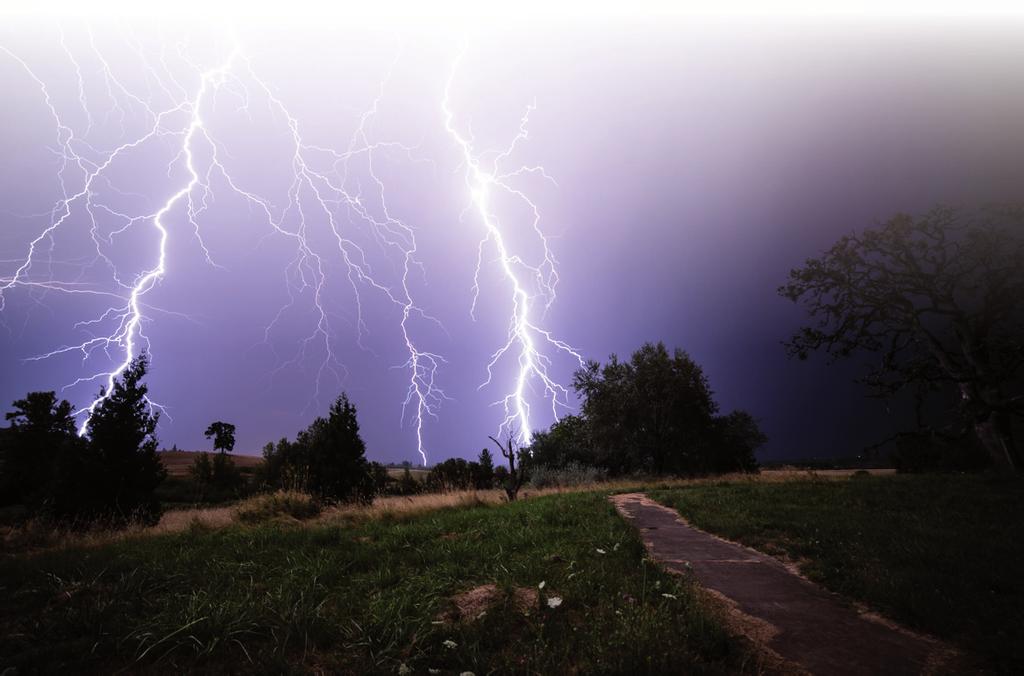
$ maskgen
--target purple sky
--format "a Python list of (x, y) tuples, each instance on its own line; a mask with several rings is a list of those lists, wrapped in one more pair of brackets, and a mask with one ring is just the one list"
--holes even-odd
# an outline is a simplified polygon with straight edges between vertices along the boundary
[[(299, 188), (309, 257), (296, 269), (298, 209), (281, 216), (276, 234), (265, 213), (214, 171), (204, 190), (213, 145), (193, 134), (193, 163), (202, 179), (191, 192), (202, 246), (186, 213), (186, 194), (161, 219), (169, 232), (165, 275), (143, 298), (144, 329), (152, 350), (151, 395), (168, 410), (159, 432), (163, 445), (206, 449), (202, 431), (215, 418), (236, 423), (240, 452), (256, 453), (268, 441), (296, 434), (344, 388), (356, 403), (371, 459), (417, 461), (414, 408), (401, 412), (411, 374), (401, 328), (403, 257), (414, 231), (416, 254), (404, 288), (439, 325), (414, 311), (406, 326), (418, 350), (440, 355), (435, 382), (448, 396), (422, 424), (424, 447), (431, 460), (476, 454), (506, 416), (496, 402), (515, 390), (517, 344), (496, 366), (486, 387), (489, 356), (504, 344), (515, 308), (493, 239), (483, 246), (475, 320), (470, 316), (479, 243), (488, 231), (472, 201), (464, 154), (447, 127), (442, 103), (453, 64), (466, 45), (448, 91), (453, 124), (486, 168), (516, 136), (530, 104), (529, 132), (501, 162), (508, 184), (535, 203), (560, 278), (548, 312), (540, 295), (531, 302), (532, 321), (589, 359), (628, 354), (648, 339), (684, 348), (705, 368), (722, 408), (751, 410), (771, 439), (761, 458), (853, 453), (903, 422), (849, 382), (857, 368), (788, 361), (779, 343), (801, 322), (801, 312), (774, 293), (791, 268), (826, 248), (839, 234), (871, 225), (897, 212), (1021, 199), (1024, 182), (1024, 48), (1021, 20), (678, 20), (492, 31), (461, 37), (421, 31), (404, 34), (333, 26), (239, 27), (240, 51), (198, 110), (233, 185), (283, 213), (297, 169), (286, 107), (302, 134), (308, 171), (331, 178), (358, 206), (330, 202), (342, 249), (308, 188)], [(64, 22), (64, 47), (56, 24), (28, 19), (0, 28), (0, 73), (6, 92), (0, 141), (0, 287), (13, 280), (33, 239), (51, 224), (60, 198), (58, 128), (35, 77), (42, 81), (87, 171), (65, 170), (68, 195), (82, 191), (85, 174), (120, 145), (142, 137), (152, 124), (146, 107), (159, 112), (195, 99), (202, 72), (220, 66), (232, 48), (224, 33), (213, 29), (189, 35), (173, 26), (96, 24), (91, 42), (82, 22)], [(161, 135), (120, 154), (92, 183), (92, 211), (105, 260), (97, 255), (84, 196), (5, 295), (0, 342), (0, 401), (9, 402), (30, 390), (54, 389), (116, 367), (124, 353), (121, 345), (39, 361), (25, 359), (114, 330), (106, 311), (129, 286), (157, 261), (158, 242), (151, 218), (128, 224), (120, 215), (151, 215), (190, 181), (181, 148), (191, 115), (187, 107), (165, 114)], [(488, 207), (510, 253), (536, 268), (544, 251), (524, 201), (495, 189)], [(535, 430), (553, 420), (540, 380), (531, 378), (525, 391)], [(356, 295), (343, 254), (357, 251), (375, 282), (355, 279), (364, 326), (360, 339)], [(576, 361), (549, 344), (551, 379), (568, 386)], [(62, 393), (80, 408), (89, 404), (103, 380), (72, 385)], [(402, 225), (375, 232), (357, 211)], [(343, 164), (320, 147), (342, 152), (367, 146)], [(319, 317), (313, 292), (319, 281), (324, 320)], [(543, 290), (519, 267), (530, 294)]]

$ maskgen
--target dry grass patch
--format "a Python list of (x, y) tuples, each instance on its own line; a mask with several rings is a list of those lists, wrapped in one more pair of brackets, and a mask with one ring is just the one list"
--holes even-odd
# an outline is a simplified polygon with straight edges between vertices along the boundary
[(277, 491), (277, 492), (259, 495), (245, 500), (235, 508), (235, 515), (239, 521), (249, 524), (265, 523), (269, 521), (279, 521), (292, 522), (308, 520), (318, 516), (321, 512), (321, 508), (318, 502), (310, 495), (295, 491)]
[[(94, 546), (134, 537), (169, 534), (198, 529), (220, 529), (239, 522), (250, 524), (272, 521), (305, 525), (348, 523), (355, 524), (382, 519), (404, 518), (445, 509), (461, 509), (484, 505), (496, 505), (506, 502), (504, 490), (493, 490), (429, 493), (412, 496), (389, 496), (377, 498), (371, 505), (342, 505), (319, 510), (310, 496), (295, 492), (281, 492), (254, 496), (237, 505), (168, 510), (155, 526), (134, 525), (120, 529), (98, 527), (82, 530), (64, 528), (39, 519), (21, 524), (0, 526), (0, 552), (10, 554), (76, 546)], [(795, 469), (764, 470), (758, 474), (734, 474), (686, 479), (631, 478), (574, 486), (549, 487), (540, 489), (525, 487), (520, 493), (520, 499), (526, 500), (547, 495), (598, 491), (612, 493), (669, 489), (708, 484), (750, 484), (796, 482), (832, 482), (847, 480), (855, 470), (803, 470)], [(872, 474), (888, 474), (893, 470), (868, 470)]]
[(446, 625), (471, 622), (481, 619), (491, 608), (507, 603), (509, 608), (520, 614), (526, 615), (539, 609), (539, 594), (537, 589), (525, 587), (518, 587), (505, 591), (493, 584), (485, 584), (461, 593), (450, 599), (451, 606), (439, 615), (436, 621)]

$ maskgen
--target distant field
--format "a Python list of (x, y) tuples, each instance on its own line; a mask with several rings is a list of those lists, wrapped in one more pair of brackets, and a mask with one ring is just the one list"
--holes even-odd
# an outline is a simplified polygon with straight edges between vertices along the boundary
[[(410, 473), (412, 477), (422, 482), (426, 480), (427, 475), (429, 474), (429, 470), (425, 469), (420, 469), (410, 468)], [(404, 474), (404, 468), (399, 468), (389, 467), (387, 470), (389, 476), (395, 478), (401, 478)]]
[[(189, 477), (189, 469), (199, 452), (183, 451), (162, 451), (157, 454), (166, 469), (169, 477)], [(263, 460), (261, 456), (255, 456), (235, 454), (229, 454), (239, 469), (257, 467)]]
[[(616, 515), (603, 492), (543, 496), (510, 504), (447, 509), (408, 517), (394, 516), (348, 525), (341, 523), (293, 527), (273, 523), (257, 527), (231, 526), (217, 530), (197, 526), (178, 534), (133, 538), (104, 545), (50, 551), (0, 560), (0, 670), (14, 666), (18, 672), (129, 673), (259, 672), (264, 673), (441, 673), (740, 673), (757, 671), (757, 661), (725, 631), (718, 615), (688, 581), (652, 567), (636, 533)], [(467, 602), (486, 593), (495, 593), (493, 606)]]
[(1024, 482), (1018, 479), (947, 475), (854, 476), (847, 480), (724, 482), (713, 482), (650, 492), (653, 498), (672, 507), (697, 527), (795, 562), (808, 577), (841, 594), (870, 604), (895, 620), (952, 641), (969, 654), (982, 658), (993, 671), (1024, 674), (1024, 575), (1020, 574), (1024, 551)]

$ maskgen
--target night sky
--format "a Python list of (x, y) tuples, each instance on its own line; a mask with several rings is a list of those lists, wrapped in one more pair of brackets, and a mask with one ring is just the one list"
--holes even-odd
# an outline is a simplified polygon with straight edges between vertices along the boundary
[[(343, 21), (239, 24), (235, 32), (240, 51), (199, 109), (204, 127), (193, 152), (201, 183), (166, 211), (166, 272), (141, 300), (151, 354), (150, 395), (167, 409), (158, 433), (163, 447), (209, 448), (201, 433), (213, 419), (237, 424), (238, 452), (257, 453), (266, 442), (297, 433), (344, 389), (356, 403), (371, 460), (418, 462), (415, 421), (401, 410), (411, 378), (397, 303), (409, 233), (396, 226), (382, 236), (357, 215), (408, 225), (417, 246), (405, 283), (417, 306), (407, 325), (417, 348), (439, 356), (435, 382), (447, 396), (423, 422), (423, 444), (430, 461), (477, 454), (505, 417), (500, 401), (515, 388), (517, 347), (495, 364), (489, 385), (487, 363), (506, 340), (514, 310), (510, 285), (474, 204), (464, 154), (445, 124), (445, 86), (452, 123), (486, 165), (498, 158), (510, 185), (536, 205), (559, 279), (552, 298), (526, 272), (534, 323), (587, 358), (624, 357), (647, 340), (684, 348), (704, 368), (724, 412), (743, 407), (759, 419), (770, 440), (760, 459), (848, 455), (907, 423), (905, 411), (865, 399), (856, 364), (788, 361), (780, 343), (800, 324), (803, 312), (775, 293), (790, 269), (822, 251), (841, 234), (871, 226), (900, 211), (919, 212), (939, 203), (969, 207), (1024, 198), (1024, 23), (1019, 19), (675, 19), (560, 22), (467, 31), (351, 25)], [(88, 406), (104, 379), (73, 382), (114, 369), (124, 356), (123, 344), (39, 360), (31, 357), (89, 340), (115, 326), (105, 309), (124, 304), (125, 289), (156, 262), (158, 239), (151, 218), (128, 222), (124, 216), (153, 214), (190, 181), (181, 151), (201, 73), (222, 64), (233, 47), (226, 29), (147, 21), (83, 23), (24, 18), (0, 27), (0, 79), (4, 84), (0, 146), (0, 287), (7, 285), (0, 334), (0, 401), (9, 402), (30, 390), (57, 389), (79, 408)], [(347, 251), (357, 246), (378, 287), (354, 277), (310, 189), (300, 189), (307, 241), (321, 268), (296, 267), (298, 211), (284, 212), (298, 170), (286, 108), (298, 126), (310, 170), (332, 178), (356, 204), (329, 203)], [(38, 250), (14, 285), (31, 241), (55, 221), (63, 138), (84, 161), (64, 168), (64, 191), (78, 194), (86, 174), (119, 146), (146, 134), (150, 111), (168, 111), (159, 134), (117, 156)], [(496, 194), (488, 206), (511, 251), (529, 265), (542, 267), (543, 247), (527, 204), (511, 193)], [(548, 427), (553, 415), (538, 378), (525, 388), (533, 430)], [(548, 344), (550, 378), (568, 387), (577, 361)], [(264, 197), (285, 233), (275, 232), (265, 213), (239, 191)], [(528, 134), (504, 157), (529, 107)], [(210, 166), (214, 152), (238, 191)], [(337, 153), (371, 145), (341, 164)], [(40, 84), (65, 127), (59, 131)]]

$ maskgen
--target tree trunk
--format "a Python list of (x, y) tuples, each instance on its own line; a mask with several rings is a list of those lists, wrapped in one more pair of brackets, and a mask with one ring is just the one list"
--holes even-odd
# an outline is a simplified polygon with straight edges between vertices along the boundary
[(1012, 436), (1008, 415), (993, 410), (987, 416), (977, 421), (974, 426), (975, 434), (989, 454), (992, 460), (994, 469), (1001, 473), (1013, 473), (1021, 470)]

